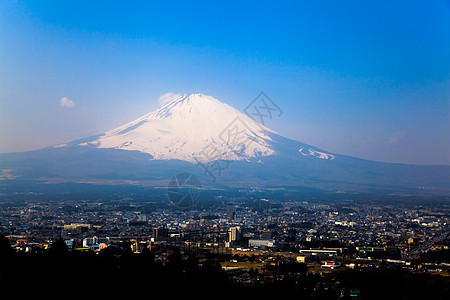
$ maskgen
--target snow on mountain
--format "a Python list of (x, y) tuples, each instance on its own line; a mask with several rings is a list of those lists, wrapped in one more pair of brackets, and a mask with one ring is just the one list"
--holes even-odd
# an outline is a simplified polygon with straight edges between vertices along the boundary
[[(109, 131), (95, 140), (88, 143), (101, 148), (109, 148), (127, 150), (135, 150), (152, 155), (154, 160), (162, 160), (177, 159), (191, 162), (200, 161), (209, 161), (218, 159), (237, 160), (249, 159), (260, 156), (268, 156), (276, 153), (270, 146), (272, 140), (269, 134), (276, 133), (268, 128), (256, 122), (248, 116), (210, 96), (202, 94), (190, 94), (188, 95), (180, 95), (160, 108), (124, 125)], [(81, 147), (87, 143), (80, 143)]]
[(33, 151), (0, 154), (0, 185), (14, 187), (18, 185), (26, 186), (32, 182), (47, 185), (67, 182), (112, 185), (122, 185), (167, 186), (167, 181), (180, 172), (187, 172), (221, 186), (243, 187), (254, 186), (301, 186), (338, 191), (369, 191), (374, 190), (396, 192), (400, 191), (445, 194), (450, 190), (450, 166), (420, 166), (377, 162), (331, 153), (310, 145), (283, 137), (230, 106), (203, 94), (170, 95), (171, 99), (164, 99), (160, 108), (131, 122), (102, 134)]
[(299, 149), (300, 154), (301, 154), (304, 156), (313, 156), (322, 159), (328, 160), (332, 160), (336, 157), (335, 156), (331, 154), (318, 151), (311, 149), (304, 149), (303, 147)]

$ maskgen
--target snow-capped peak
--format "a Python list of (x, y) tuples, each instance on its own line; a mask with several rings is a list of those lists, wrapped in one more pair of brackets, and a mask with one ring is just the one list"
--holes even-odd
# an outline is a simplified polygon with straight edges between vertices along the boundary
[(245, 115), (234, 108), (210, 96), (202, 94), (184, 94), (175, 97), (160, 108), (124, 125), (109, 131), (90, 143), (100, 148), (109, 148), (139, 151), (153, 155), (153, 159), (176, 159), (193, 162), (197, 161), (210, 161), (218, 159), (235, 160), (248, 159), (260, 156), (266, 156), (276, 154), (270, 146), (271, 139), (268, 134), (274, 132)]

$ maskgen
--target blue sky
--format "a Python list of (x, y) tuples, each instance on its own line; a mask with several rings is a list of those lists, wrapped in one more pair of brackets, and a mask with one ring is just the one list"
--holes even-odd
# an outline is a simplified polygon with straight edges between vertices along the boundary
[(0, 152), (31, 150), (100, 133), (126, 123), (158, 107), (158, 96), (168, 92), (179, 93), (201, 92), (212, 96), (242, 111), (262, 90), (284, 111), (267, 125), (281, 134), (332, 152), (380, 161), (421, 164), (450, 164), (449, 145), (450, 51), (450, 4), (446, 1), (164, 1), (157, 2), (143, 1), (0, 1)]

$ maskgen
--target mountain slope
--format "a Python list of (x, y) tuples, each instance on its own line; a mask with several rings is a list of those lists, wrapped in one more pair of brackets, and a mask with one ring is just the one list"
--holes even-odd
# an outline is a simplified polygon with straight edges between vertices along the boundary
[[(153, 159), (158, 160), (178, 159), (193, 162), (197, 160), (207, 161), (212, 158), (204, 152), (207, 148), (216, 150), (214, 156), (235, 160), (253, 157), (260, 155), (265, 156), (276, 154), (268, 145), (270, 138), (266, 133), (273, 131), (257, 123), (235, 109), (209, 96), (197, 94), (179, 96), (159, 109), (129, 123), (107, 132), (89, 144), (102, 148), (108, 148), (128, 150), (135, 150), (152, 155)], [(246, 129), (242, 138), (246, 141), (231, 141), (227, 136), (227, 130), (242, 130)], [(241, 155), (236, 155), (234, 150), (242, 150)], [(248, 139), (252, 139), (253, 143), (246, 143)], [(240, 126), (239, 128), (229, 128), (235, 125)], [(236, 149), (232, 148), (234, 142)], [(86, 142), (79, 145), (87, 145)]]
[(45, 183), (74, 182), (101, 184), (133, 184), (166, 187), (171, 178), (182, 171), (197, 175), (205, 186), (253, 186), (258, 187), (281, 186), (306, 186), (338, 191), (380, 191), (393, 192), (397, 191), (441, 193), (448, 194), (450, 187), (450, 166), (422, 166), (374, 162), (328, 152), (319, 148), (283, 137), (233, 108), (209, 96), (199, 94), (179, 95), (160, 108), (133, 121), (103, 134), (34, 151), (0, 154), (0, 187), (19, 181)]

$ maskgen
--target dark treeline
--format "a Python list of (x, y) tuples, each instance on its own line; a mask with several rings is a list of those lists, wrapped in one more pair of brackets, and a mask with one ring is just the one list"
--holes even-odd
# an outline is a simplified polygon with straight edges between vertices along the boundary
[(146, 248), (141, 254), (132, 253), (129, 246), (123, 245), (112, 246), (103, 250), (98, 254), (90, 251), (82, 252), (69, 250), (62, 239), (55, 241), (48, 250), (31, 253), (17, 253), (10, 247), (8, 239), (0, 236), (0, 286), (3, 290), (16, 291), (18, 295), (25, 293), (31, 295), (64, 293), (60, 295), (80, 295), (116, 296), (123, 292), (142, 296), (162, 292), (167, 296), (200, 296), (207, 292), (211, 292), (224, 289), (229, 284), (225, 274), (222, 270), (220, 264), (212, 259), (199, 259), (193, 252), (187, 259), (183, 259), (179, 249), (174, 248), (168, 256), (165, 264), (156, 261), (153, 254)]
[[(172, 248), (163, 263), (155, 259), (154, 254), (147, 249), (138, 254), (132, 252), (130, 246), (126, 243), (114, 245), (104, 249), (97, 254), (90, 251), (82, 252), (69, 249), (62, 239), (57, 240), (47, 250), (24, 253), (19, 253), (14, 250), (6, 237), (0, 235), (0, 287), (4, 295), (27, 296), (44, 296), (48, 298), (137, 297), (187, 297), (193, 297), (245, 299), (291, 298), (302, 299), (450, 299), (450, 279), (437, 275), (417, 274), (401, 269), (377, 269), (360, 271), (343, 269), (324, 276), (309, 273), (306, 264), (286, 263), (268, 267), (265, 272), (252, 270), (245, 275), (249, 279), (261, 279), (250, 284), (234, 281), (223, 271), (215, 256), (205, 253), (182, 255), (179, 248)], [(358, 297), (351, 297), (352, 290), (358, 290)]]
[[(258, 286), (249, 286), (236, 283), (230, 280), (215, 257), (206, 253), (182, 255), (179, 248), (171, 248), (167, 257), (163, 263), (155, 259), (154, 254), (146, 248), (139, 254), (133, 253), (129, 244), (123, 243), (110, 246), (97, 253), (90, 251), (80, 251), (70, 250), (62, 239), (55, 241), (47, 250), (23, 253), (19, 253), (12, 249), (7, 238), (0, 236), (0, 287), (3, 291), (7, 290), (16, 295), (34, 296), (43, 295), (47, 297), (85, 297), (91, 295), (102, 297), (116, 297), (121, 294), (137, 297), (146, 297), (159, 295), (165, 297), (216, 297), (228, 294), (234, 298), (246, 298), (254, 296), (274, 296), (295, 293), (295, 289), (289, 290), (282, 284), (266, 284)], [(290, 267), (283, 266), (283, 270)]]

